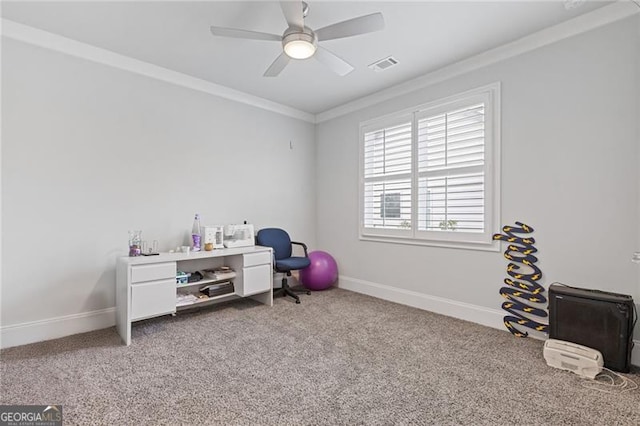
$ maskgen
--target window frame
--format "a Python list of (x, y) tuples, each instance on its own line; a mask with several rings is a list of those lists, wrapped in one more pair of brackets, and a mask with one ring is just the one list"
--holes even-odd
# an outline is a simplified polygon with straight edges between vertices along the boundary
[[(359, 219), (359, 240), (377, 241), (407, 244), (495, 251), (499, 251), (499, 245), (492, 239), (492, 235), (498, 229), (500, 221), (500, 160), (501, 156), (500, 119), (500, 82), (490, 84), (414, 107), (366, 121), (360, 123), (359, 140)], [(451, 111), (478, 101), (484, 102), (485, 117), (484, 124), (484, 165), (480, 166), (484, 173), (484, 232), (437, 231), (431, 230), (418, 230), (418, 203), (419, 177), (428, 173), (418, 171), (418, 121), (437, 114)], [(412, 123), (411, 172), (411, 228), (407, 230), (387, 229), (377, 229), (365, 226), (364, 213), (365, 183), (372, 181), (364, 176), (365, 134), (407, 122), (409, 119)]]

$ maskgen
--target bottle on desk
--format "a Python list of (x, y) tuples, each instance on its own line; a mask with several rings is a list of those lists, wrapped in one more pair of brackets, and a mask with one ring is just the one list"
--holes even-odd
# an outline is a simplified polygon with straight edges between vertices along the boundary
[(141, 230), (129, 230), (129, 256), (133, 257), (134, 256), (140, 256), (142, 251), (141, 250), (141, 243), (142, 245), (141, 236)]
[(201, 233), (200, 216), (196, 212), (193, 224), (191, 236), (192, 238), (192, 246), (191, 250), (196, 252), (201, 250)]

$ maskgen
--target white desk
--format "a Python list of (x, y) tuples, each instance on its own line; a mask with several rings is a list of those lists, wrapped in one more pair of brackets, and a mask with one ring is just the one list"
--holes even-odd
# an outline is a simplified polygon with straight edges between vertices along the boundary
[[(188, 253), (163, 253), (153, 256), (121, 257), (117, 259), (116, 308), (116, 329), (127, 346), (131, 343), (131, 324), (136, 321), (169, 314), (175, 314), (177, 310), (176, 303), (177, 288), (188, 287), (176, 284), (176, 270), (188, 272), (219, 267), (225, 265), (235, 269), (234, 293), (227, 294), (207, 299), (184, 307), (188, 308), (238, 298), (250, 297), (269, 306), (273, 306), (273, 294), (272, 249), (267, 247), (252, 246)], [(205, 280), (193, 284), (196, 292), (199, 285), (207, 285)]]

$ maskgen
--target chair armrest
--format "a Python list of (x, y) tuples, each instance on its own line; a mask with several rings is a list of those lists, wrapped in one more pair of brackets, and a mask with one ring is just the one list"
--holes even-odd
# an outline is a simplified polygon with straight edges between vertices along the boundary
[(307, 247), (305, 243), (299, 242), (291, 241), (291, 244), (299, 245), (303, 247), (305, 257), (308, 257)]

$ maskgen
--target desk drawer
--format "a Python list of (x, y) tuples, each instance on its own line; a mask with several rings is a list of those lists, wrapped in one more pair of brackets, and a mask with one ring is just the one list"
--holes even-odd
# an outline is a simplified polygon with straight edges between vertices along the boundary
[(174, 278), (164, 280), (138, 284), (131, 287), (131, 320), (134, 321), (139, 319), (148, 318), (175, 312), (176, 304), (176, 283)]
[(174, 278), (176, 277), (176, 262), (166, 262), (164, 263), (160, 263), (141, 265), (135, 265), (131, 267), (131, 282), (134, 283), (150, 281), (163, 279)]
[(258, 293), (267, 291), (271, 289), (272, 270), (271, 265), (259, 265), (257, 266), (249, 267), (243, 269), (243, 281), (242, 296), (252, 295)]
[(249, 253), (243, 255), (243, 266), (248, 267), (267, 264), (270, 265), (272, 262), (271, 251), (264, 251), (266, 252)]

